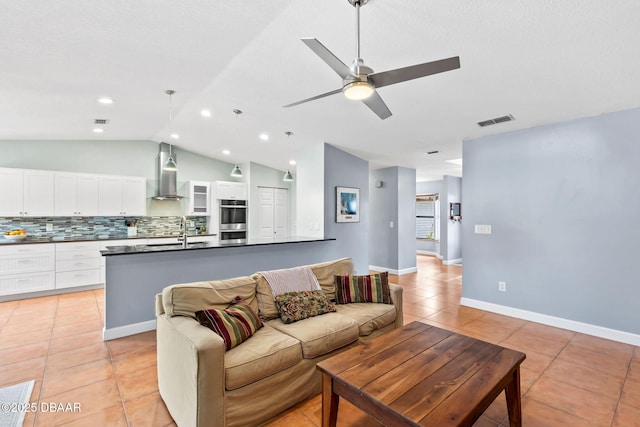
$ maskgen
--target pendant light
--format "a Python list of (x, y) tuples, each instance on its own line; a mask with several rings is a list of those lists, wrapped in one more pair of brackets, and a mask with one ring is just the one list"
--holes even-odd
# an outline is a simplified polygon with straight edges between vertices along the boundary
[[(287, 157), (289, 160), (290, 154), (290, 142), (289, 144), (290, 137), (293, 133), (290, 131), (286, 131), (285, 133), (287, 136), (287, 153), (288, 153)], [(294, 180), (292, 175), (289, 169), (287, 169), (287, 171), (283, 178), (283, 181), (287, 182), (291, 182)]]
[[(163, 170), (168, 171), (177, 171), (177, 165), (173, 157), (172, 148), (172, 144), (170, 144), (170, 148), (169, 157), (163, 166)], [(169, 97), (169, 133), (171, 137), (173, 137), (172, 126), (172, 95), (176, 92), (173, 90), (166, 90), (165, 92)]]
[[(239, 164), (236, 164), (231, 172), (231, 177), (240, 178), (243, 176), (242, 172), (238, 165)], [(234, 109), (233, 111), (236, 115), (236, 138), (237, 136), (237, 119), (240, 114), (242, 114), (242, 111), (238, 109)]]

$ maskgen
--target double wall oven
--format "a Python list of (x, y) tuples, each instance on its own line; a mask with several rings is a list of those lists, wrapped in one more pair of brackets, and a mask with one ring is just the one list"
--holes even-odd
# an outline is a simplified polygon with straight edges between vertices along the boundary
[(247, 200), (230, 200), (220, 199), (220, 210), (219, 217), (220, 221), (219, 228), (220, 243), (246, 243), (247, 229)]

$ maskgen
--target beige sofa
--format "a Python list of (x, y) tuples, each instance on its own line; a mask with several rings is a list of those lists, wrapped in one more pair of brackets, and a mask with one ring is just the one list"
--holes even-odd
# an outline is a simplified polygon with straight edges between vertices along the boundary
[[(316, 363), (337, 353), (402, 325), (402, 287), (390, 283), (393, 304), (367, 303), (336, 305), (337, 311), (287, 324), (279, 320), (269, 286), (260, 273), (247, 277), (167, 286), (156, 298), (158, 383), (160, 393), (171, 415), (180, 427), (203, 426), (227, 427), (259, 425), (298, 403), (321, 392), (321, 376), (315, 367)], [(211, 307), (225, 309), (236, 296), (241, 296), (263, 319), (265, 325), (246, 341), (226, 352), (222, 338), (196, 321), (194, 315), (195, 311)], [(326, 295), (333, 299), (333, 276), (353, 273), (353, 264), (350, 258), (310, 265)]]

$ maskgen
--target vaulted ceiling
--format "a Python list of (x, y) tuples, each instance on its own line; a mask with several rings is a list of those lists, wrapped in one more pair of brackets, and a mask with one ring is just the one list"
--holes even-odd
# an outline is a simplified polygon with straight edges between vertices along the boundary
[[(284, 171), (288, 166), (286, 130), (294, 132), (289, 141), (291, 157), (311, 144), (327, 142), (370, 161), (371, 167), (402, 166), (416, 169), (418, 181), (439, 179), (443, 174), (461, 176), (462, 168), (445, 161), (461, 157), (462, 140), (640, 106), (640, 3), (636, 0), (598, 1), (594, 0), (532, 1), (370, 0), (361, 10), (361, 57), (377, 72), (459, 55), (460, 69), (378, 89), (394, 116), (382, 121), (359, 101), (349, 101), (339, 94), (287, 109), (281, 106), (341, 87), (341, 79), (299, 39), (314, 36), (349, 65), (355, 56), (355, 9), (345, 0), (277, 0), (244, 2), (223, 0), (86, 0), (74, 2), (33, 1), (3, 1), (0, 19), (0, 139), (130, 140), (147, 139), (170, 142), (169, 130), (179, 134), (176, 146), (233, 163), (255, 161)], [(510, 114), (515, 121), (482, 128), (476, 122)], [(94, 119), (109, 119), (102, 134), (93, 133)], [(164, 90), (173, 88), (173, 120), (169, 122), (169, 99)], [(101, 95), (114, 99), (112, 106), (97, 103)], [(201, 109), (212, 111), (210, 119), (200, 116)], [(269, 135), (268, 142), (258, 138), (263, 132)], [(239, 117), (232, 113), (235, 108), (244, 111)]]

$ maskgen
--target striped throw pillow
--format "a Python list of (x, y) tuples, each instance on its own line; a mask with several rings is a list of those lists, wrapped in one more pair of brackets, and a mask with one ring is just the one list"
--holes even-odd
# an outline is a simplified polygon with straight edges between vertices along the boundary
[(263, 324), (256, 313), (238, 296), (232, 302), (230, 306), (223, 310), (215, 309), (209, 309), (197, 311), (195, 313), (196, 318), (200, 324), (210, 329), (223, 338), (227, 351), (251, 337)]
[(358, 303), (377, 303), (392, 304), (388, 282), (388, 272), (378, 273), (379, 274), (356, 276), (358, 275), (335, 276), (335, 295), (337, 304)]

